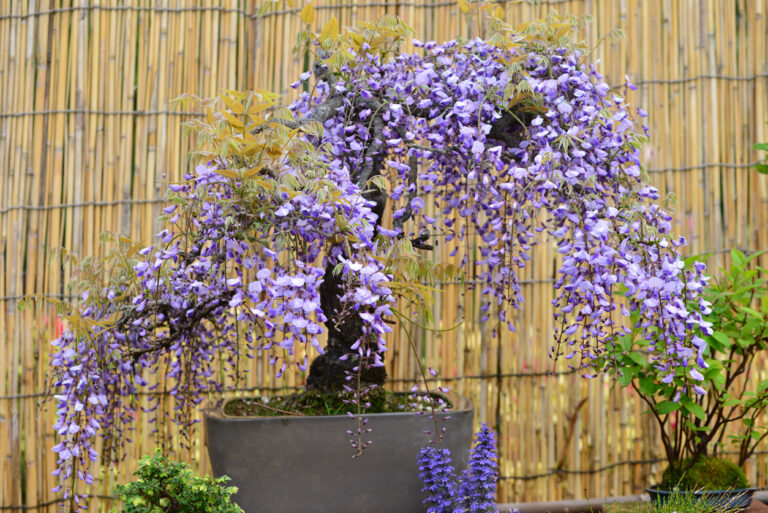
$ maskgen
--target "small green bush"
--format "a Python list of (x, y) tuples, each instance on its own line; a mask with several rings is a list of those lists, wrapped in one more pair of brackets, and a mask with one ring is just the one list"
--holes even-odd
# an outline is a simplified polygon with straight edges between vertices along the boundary
[(145, 456), (141, 458), (138, 469), (134, 474), (136, 481), (121, 485), (117, 485), (115, 493), (124, 503), (120, 513), (243, 513), (241, 508), (230, 501), (230, 496), (237, 492), (237, 488), (223, 486), (230, 479), (226, 476), (216, 479), (196, 476), (186, 463), (169, 462), (158, 449), (153, 457)]
[[(660, 489), (671, 490), (677, 487), (682, 490), (720, 490), (749, 488), (749, 484), (743, 470), (734, 463), (725, 459), (718, 458), (702, 457), (694, 465), (684, 471), (669, 467), (663, 473)], [(681, 468), (685, 469), (689, 465), (689, 460), (684, 460)]]

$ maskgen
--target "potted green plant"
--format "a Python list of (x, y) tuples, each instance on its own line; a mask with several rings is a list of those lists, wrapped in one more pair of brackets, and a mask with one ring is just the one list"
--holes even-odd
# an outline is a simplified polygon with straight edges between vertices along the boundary
[[(218, 102), (191, 98), (206, 107), (208, 117), (187, 124), (200, 136), (193, 170), (171, 189), (157, 243), (147, 247), (117, 238), (117, 249), (102, 260), (84, 260), (80, 304), (66, 313), (69, 329), (56, 341), (50, 369), (58, 407), (57, 475), (74, 504), (78, 479), (91, 483), (90, 460), (118, 461), (138, 409), (136, 398), (150, 373), (161, 372), (175, 404), (171, 418), (184, 428), (195, 424), (194, 408), (204, 407), (203, 395), (224, 390), (227, 378), (238, 374), (238, 358), (258, 356), (275, 364), (278, 378), (289, 370), (307, 371), (306, 385), (311, 394), (343, 395), (353, 427), (346, 415), (328, 417), (338, 434), (360, 454), (372, 437), (390, 433), (392, 418), (404, 418), (410, 432), (431, 430), (436, 442), (443, 430), (439, 410), (429, 417), (394, 412), (383, 421), (367, 407), (375, 403), (386, 378), (387, 335), (395, 321), (408, 324), (419, 309), (429, 310), (432, 283), (452, 275), (482, 291), (481, 320), (513, 330), (510, 312), (523, 301), (516, 269), (525, 266), (539, 234), (545, 233), (563, 256), (555, 286), (556, 333), (553, 354), (589, 369), (611, 350), (623, 332), (614, 290), (624, 285), (632, 309), (665, 329), (653, 332), (655, 361), (669, 369), (696, 369), (699, 330), (709, 331), (698, 310), (677, 307), (683, 299), (696, 299), (698, 292), (687, 284), (704, 284), (701, 267), (682, 275), (678, 247), (686, 242), (671, 235), (668, 215), (658, 206), (659, 192), (644, 180), (638, 151), (648, 136), (636, 127), (628, 105), (586, 61), (583, 46), (571, 42), (575, 21), (553, 17), (513, 29), (501, 21), (499, 10), (473, 4), (475, 9), (492, 13), (488, 40), (413, 43), (418, 53), (401, 54), (398, 45), (411, 29), (392, 15), (341, 34), (335, 18), (318, 34), (311, 31), (312, 6), (300, 12), (307, 25), (298, 42), (315, 50), (317, 64), (296, 83), (306, 90), (288, 107), (280, 107), (276, 96), (262, 91), (223, 93)], [(236, 453), (222, 460), (212, 451), (214, 470), (231, 476), (240, 490), (236, 499), (243, 508), (300, 511), (308, 499), (316, 511), (324, 511), (328, 497), (363, 498), (367, 511), (419, 511), (422, 507), (415, 460), (428, 435), (394, 440), (381, 456), (404, 454), (409, 463), (371, 463), (373, 474), (360, 472), (366, 453), (342, 476), (335, 473), (336, 460), (349, 459), (327, 435), (300, 450), (297, 462), (285, 456), (303, 435), (283, 438), (289, 425), (308, 422), (295, 416), (260, 419), (228, 418), (226, 407), (208, 415), (208, 448), (232, 445)], [(455, 412), (443, 444), (466, 429), (452, 452), (463, 458), (471, 435), (471, 410)], [(286, 491), (277, 485), (322, 480), (319, 495)], [(681, 390), (691, 390), (698, 377), (680, 372), (673, 383)], [(435, 262), (434, 249), (448, 246), (448, 261)], [(219, 443), (210, 438), (225, 423), (232, 427)], [(266, 425), (276, 428), (258, 442), (251, 442)], [(305, 355), (310, 345), (322, 353), (310, 363)], [(278, 455), (263, 457), (247, 450), (279, 450)], [(160, 418), (165, 414), (156, 400), (150, 409)], [(315, 454), (320, 462), (309, 467), (305, 460)], [(105, 442), (99, 456), (95, 440)], [(353, 509), (336, 503), (338, 512)]]
[[(633, 312), (631, 316), (635, 329), (618, 344), (615, 353), (610, 355), (619, 365), (609, 365), (622, 386), (631, 387), (647, 405), (658, 424), (667, 462), (662, 482), (649, 490), (654, 499), (662, 500), (675, 489), (708, 496), (713, 500), (723, 500), (723, 490), (729, 490), (729, 495), (741, 496), (738, 506), (746, 508), (753, 493), (741, 468), (768, 433), (768, 429), (756, 421), (768, 405), (768, 380), (754, 380), (753, 366), (768, 349), (768, 284), (765, 270), (753, 264), (760, 253), (754, 253), (748, 256), (735, 249), (730, 251), (730, 265), (707, 285), (701, 297), (686, 304), (686, 308), (704, 307), (710, 334), (698, 340), (697, 367), (683, 367), (671, 370), (660, 368), (648, 356), (654, 339), (638, 335), (645, 323), (641, 312)], [(684, 261), (688, 270), (703, 266), (701, 257), (692, 257)], [(722, 458), (730, 445), (736, 448), (735, 463)], [(687, 376), (695, 379), (691, 385), (679, 387), (679, 381)]]

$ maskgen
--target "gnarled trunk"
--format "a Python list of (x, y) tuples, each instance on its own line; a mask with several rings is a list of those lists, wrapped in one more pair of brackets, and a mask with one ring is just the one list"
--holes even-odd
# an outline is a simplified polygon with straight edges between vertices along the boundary
[[(320, 290), (321, 306), (327, 318), (326, 324), (328, 337), (324, 354), (319, 355), (311, 362), (306, 388), (321, 391), (341, 391), (345, 384), (349, 385), (348, 376), (357, 376), (358, 357), (356, 351), (351, 348), (363, 335), (363, 321), (356, 312), (344, 312), (344, 306), (341, 299), (344, 293), (343, 274), (334, 274), (335, 262), (330, 262), (326, 268)], [(362, 365), (360, 380), (363, 385), (382, 385), (387, 377), (386, 368)], [(378, 189), (373, 189), (365, 194), (366, 199), (373, 201), (377, 204), (372, 208), (380, 220), (385, 207), (387, 196), (385, 192)], [(377, 156), (375, 167), (377, 175), (380, 167), (381, 156)], [(342, 311), (346, 315), (339, 315)]]

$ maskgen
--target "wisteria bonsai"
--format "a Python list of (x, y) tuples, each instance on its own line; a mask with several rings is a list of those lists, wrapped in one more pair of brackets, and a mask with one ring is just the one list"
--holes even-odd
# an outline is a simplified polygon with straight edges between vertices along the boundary
[[(387, 335), (412, 308), (424, 306), (424, 287), (450, 273), (481, 290), (483, 319), (500, 329), (513, 329), (511, 312), (523, 302), (517, 270), (527, 265), (533, 244), (548, 239), (562, 256), (553, 301), (556, 325), (551, 353), (594, 375), (594, 362), (616, 350), (615, 341), (627, 331), (622, 320), (637, 311), (648, 345), (648, 363), (665, 372), (706, 366), (699, 331), (709, 332), (698, 310), (686, 308), (686, 301), (696, 301), (704, 279), (700, 268), (684, 273), (678, 250), (686, 241), (671, 234), (670, 216), (658, 205), (659, 192), (644, 180), (638, 150), (646, 139), (645, 129), (637, 130), (627, 102), (604, 81), (572, 39), (575, 22), (555, 17), (513, 28), (494, 17), (489, 38), (440, 43), (414, 41), (415, 53), (400, 53), (400, 43), (411, 30), (392, 15), (341, 34), (334, 18), (318, 35), (309, 29), (314, 13), (304, 8), (302, 17), (307, 24), (298, 41), (314, 51), (317, 63), (294, 84), (302, 90), (288, 107), (281, 107), (277, 96), (263, 91), (225, 92), (218, 103), (192, 98), (206, 107), (207, 117), (188, 124), (199, 134), (194, 170), (172, 185), (157, 243), (146, 247), (118, 238), (118, 249), (103, 260), (85, 261), (81, 303), (66, 316), (69, 328), (54, 344), (50, 375), (57, 399), (58, 475), (70, 490), (76, 478), (92, 483), (88, 462), (99, 459), (95, 440), (102, 439), (101, 459), (107, 463), (120, 457), (139, 406), (136, 399), (151, 373), (164, 373), (166, 390), (174, 398), (173, 421), (190, 427), (206, 392), (222, 390), (224, 381), (237, 375), (240, 357), (268, 358), (280, 375), (292, 368), (308, 370), (307, 389), (331, 391), (384, 385)], [(448, 262), (433, 262), (435, 249), (444, 245), (450, 254)], [(678, 387), (693, 386), (691, 374), (682, 372), (675, 380)], [(614, 291), (620, 284), (627, 292), (626, 302), (617, 301)], [(305, 355), (309, 345), (321, 354), (310, 363)], [(228, 364), (229, 373), (219, 372), (219, 361)]]

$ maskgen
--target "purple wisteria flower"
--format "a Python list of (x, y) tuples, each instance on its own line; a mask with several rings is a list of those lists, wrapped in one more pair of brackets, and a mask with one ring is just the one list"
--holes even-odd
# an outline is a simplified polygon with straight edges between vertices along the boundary
[[(679, 250), (687, 241), (671, 234), (671, 217), (658, 205), (659, 191), (643, 181), (638, 148), (647, 136), (645, 127), (638, 131), (624, 99), (616, 95), (578, 51), (532, 42), (505, 47), (478, 40), (416, 43), (418, 53), (390, 56), (367, 45), (343, 49), (350, 58), (335, 68), (316, 65), (314, 82), (289, 108), (260, 111), (266, 121), (228, 137), (226, 148), (242, 147), (240, 154), (207, 152), (203, 162), (179, 184), (171, 185), (172, 204), (163, 210), (169, 224), (157, 236), (156, 244), (131, 254), (123, 278), (84, 295), (78, 321), (55, 342), (50, 372), (57, 402), (58, 474), (63, 481), (75, 476), (90, 484), (89, 461), (97, 461), (96, 437), (102, 437), (104, 460), (118, 461), (138, 410), (136, 398), (151, 374), (161, 372), (173, 403), (172, 420), (187, 428), (196, 422), (191, 412), (207, 393), (222, 391), (224, 381), (237, 379), (239, 357), (261, 356), (276, 366), (278, 378), (291, 367), (309, 371), (308, 386), (346, 387), (351, 372), (366, 373), (365, 381), (380, 386), (385, 378), (384, 362), (393, 314), (411, 307), (413, 295), (401, 292), (414, 285), (398, 278), (391, 252), (405, 243), (414, 251), (428, 251), (443, 245), (482, 296), (481, 315), (513, 330), (511, 311), (524, 302), (518, 271), (531, 260), (531, 249), (545, 234), (561, 256), (555, 284), (555, 329), (552, 353), (593, 376), (629, 329), (625, 323), (633, 314), (649, 348), (648, 364), (698, 393), (709, 324), (701, 319), (709, 305), (699, 297), (706, 282), (703, 263), (685, 271)], [(322, 364), (311, 365), (304, 354), (307, 347), (317, 348)], [(469, 488), (460, 491), (481, 501), (491, 489)], [(154, 395), (148, 411), (160, 419), (159, 397)], [(483, 439), (477, 457), (482, 457), (490, 441)], [(474, 468), (483, 475), (492, 470), (477, 463)]]

